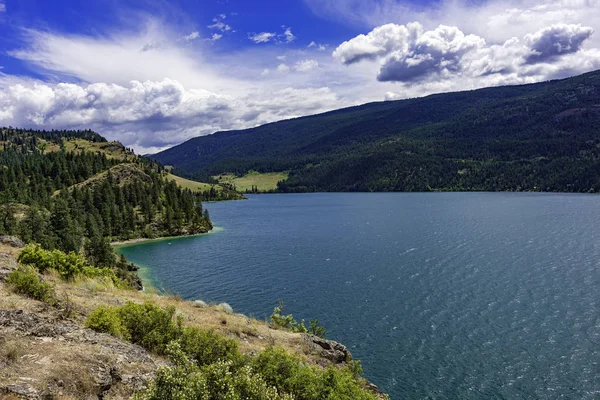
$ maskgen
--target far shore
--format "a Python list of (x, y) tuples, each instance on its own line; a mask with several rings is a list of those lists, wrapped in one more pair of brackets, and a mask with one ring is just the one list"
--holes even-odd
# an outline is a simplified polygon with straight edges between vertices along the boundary
[(189, 235), (170, 236), (154, 238), (141, 238), (131, 239), (123, 241), (118, 241), (112, 242), (109, 244), (113, 247), (122, 247), (134, 245), (149, 242), (156, 242), (170, 240), (176, 240), (186, 238), (201, 236), (209, 234), (219, 230), (219, 227), (212, 227), (214, 228), (205, 233), (201, 233)]

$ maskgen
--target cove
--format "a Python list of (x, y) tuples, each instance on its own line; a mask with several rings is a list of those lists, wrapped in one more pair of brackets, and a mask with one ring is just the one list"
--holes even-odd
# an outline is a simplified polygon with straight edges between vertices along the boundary
[(600, 197), (592, 195), (520, 193), (323, 193), (317, 194), (263, 195), (248, 196), (250, 200), (207, 204), (214, 224), (220, 228), (209, 235), (135, 244), (118, 248), (130, 261), (143, 266), (154, 286), (190, 299), (229, 303), (236, 311), (259, 318), (268, 316), (280, 298), (297, 320), (318, 318), (328, 331), (328, 337), (344, 343), (363, 364), (365, 375), (394, 399), (447, 398), (566, 398), (593, 399), (600, 390), (600, 240)]

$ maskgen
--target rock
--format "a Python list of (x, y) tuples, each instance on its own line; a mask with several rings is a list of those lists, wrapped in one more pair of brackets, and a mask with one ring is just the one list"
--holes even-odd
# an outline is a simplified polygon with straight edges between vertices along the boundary
[(0, 243), (13, 247), (17, 248), (21, 248), (25, 247), (25, 243), (22, 240), (15, 236), (0, 236)]
[(352, 356), (345, 346), (332, 340), (327, 340), (311, 334), (304, 334), (305, 341), (311, 351), (317, 353), (324, 358), (336, 364), (346, 363), (352, 361)]
[(196, 300), (193, 302), (195, 307), (202, 308), (204, 308), (208, 306), (207, 303), (201, 300)]
[(22, 398), (31, 399), (40, 399), (39, 392), (29, 385), (25, 384), (19, 384), (17, 385), (8, 385), (0, 388), (0, 394), (12, 395), (16, 395)]
[(374, 384), (368, 381), (366, 383), (365, 389), (372, 392), (377, 397), (381, 399), (387, 399), (389, 400), (389, 397), (383, 392)]
[(227, 314), (233, 314), (234, 312), (232, 308), (229, 304), (225, 303), (221, 303), (216, 306), (217, 310), (219, 310)]

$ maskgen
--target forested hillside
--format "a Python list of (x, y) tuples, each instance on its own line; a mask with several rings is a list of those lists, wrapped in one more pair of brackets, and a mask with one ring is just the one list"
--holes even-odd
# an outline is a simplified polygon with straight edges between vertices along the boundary
[(473, 91), (434, 95), (422, 98), (368, 104), (318, 115), (279, 122), (247, 130), (226, 132), (196, 138), (157, 154), (153, 158), (189, 176), (207, 180), (216, 175), (231, 173), (241, 176), (251, 170), (262, 172), (289, 171), (289, 179), (279, 183), (279, 191), (427, 191), (432, 190), (543, 191), (587, 192), (600, 190), (600, 71), (568, 79), (528, 85), (490, 88)]
[(206, 232), (212, 228), (208, 212), (201, 207), (202, 193), (180, 188), (175, 181), (168, 179), (160, 164), (136, 155), (118, 143), (110, 143), (96, 133), (89, 131), (34, 131), (0, 127), (0, 235), (16, 235), (26, 242), (36, 242), (46, 249), (78, 253), (83, 252), (94, 266), (115, 268), (118, 276), (132, 284), (138, 280), (131, 272), (133, 268), (123, 260), (118, 261), (110, 246), (110, 241), (201, 233)]

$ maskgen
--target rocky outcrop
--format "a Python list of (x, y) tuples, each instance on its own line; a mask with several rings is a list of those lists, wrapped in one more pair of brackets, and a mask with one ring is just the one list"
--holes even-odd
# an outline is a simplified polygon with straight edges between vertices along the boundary
[[(0, 396), (11, 394), (18, 397), (30, 399), (57, 398), (80, 392), (80, 386), (88, 386), (89, 398), (126, 397), (137, 391), (144, 389), (152, 378), (158, 367), (165, 365), (164, 361), (151, 354), (141, 347), (106, 334), (98, 333), (90, 329), (80, 327), (70, 322), (58, 320), (19, 310), (0, 310), (0, 348), (7, 341), (18, 340), (19, 346), (25, 354), (20, 355), (16, 361), (15, 374), (1, 377)], [(63, 374), (56, 378), (56, 365), (70, 365), (80, 371), (81, 377)]]
[(21, 248), (25, 246), (25, 244), (22, 240), (15, 236), (0, 236), (0, 244), (4, 244), (15, 248)]
[(310, 352), (328, 360), (335, 364), (340, 364), (349, 362), (352, 360), (352, 356), (345, 346), (332, 340), (327, 340), (311, 334), (305, 334), (304, 337), (305, 343), (310, 350)]

